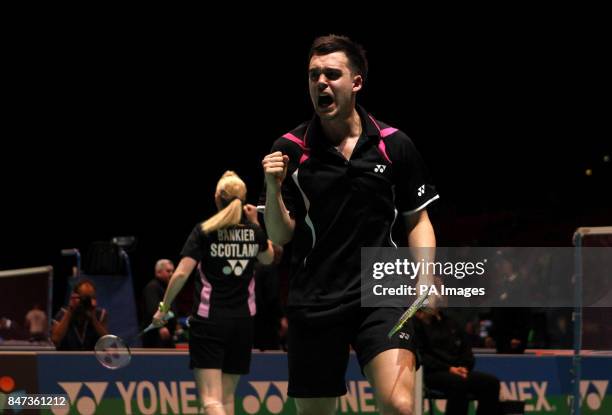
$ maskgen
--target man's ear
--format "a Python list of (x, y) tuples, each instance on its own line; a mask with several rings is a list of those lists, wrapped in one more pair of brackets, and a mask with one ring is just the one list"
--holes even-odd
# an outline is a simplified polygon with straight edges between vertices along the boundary
[(357, 92), (362, 89), (363, 85), (363, 77), (360, 75), (358, 74), (353, 77), (353, 86), (352, 90), (353, 92)]

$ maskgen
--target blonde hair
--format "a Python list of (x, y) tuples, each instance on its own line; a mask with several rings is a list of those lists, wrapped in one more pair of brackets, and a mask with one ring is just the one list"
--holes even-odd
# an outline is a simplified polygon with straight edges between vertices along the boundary
[(228, 205), (224, 207), (217, 213), (202, 223), (201, 228), (206, 235), (216, 230), (239, 224), (242, 217), (242, 204), (246, 198), (246, 185), (238, 175), (232, 171), (226, 171), (217, 184), (216, 188), (215, 197), (219, 197), (222, 202), (230, 201)]

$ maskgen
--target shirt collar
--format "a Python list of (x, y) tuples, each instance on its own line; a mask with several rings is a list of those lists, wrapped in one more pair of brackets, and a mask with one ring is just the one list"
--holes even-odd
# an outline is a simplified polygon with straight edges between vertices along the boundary
[[(325, 137), (321, 125), (320, 117), (315, 112), (309, 124), (304, 137), (305, 145), (309, 148), (321, 145), (325, 148), (331, 146), (331, 144)], [(356, 108), (362, 124), (362, 135), (365, 134), (369, 138), (377, 140), (381, 138), (380, 132), (380, 128), (374, 118), (370, 115), (367, 112), (362, 106), (357, 105)]]

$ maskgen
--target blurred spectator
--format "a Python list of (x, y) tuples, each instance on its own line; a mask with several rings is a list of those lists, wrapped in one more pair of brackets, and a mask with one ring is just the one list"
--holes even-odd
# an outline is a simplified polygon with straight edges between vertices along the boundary
[(447, 397), (446, 415), (467, 415), (469, 402), (467, 398), (468, 394), (475, 395), (478, 401), (477, 415), (495, 415), (500, 414), (499, 394), (500, 385), (498, 379), (491, 375), (479, 372), (473, 371), (475, 360), (470, 346), (460, 325), (436, 308), (427, 312), (419, 311), (415, 320), (415, 333), (424, 370), (424, 380), (427, 388), (443, 392)]
[[(152, 320), (153, 316), (157, 311), (160, 303), (163, 299), (169, 281), (175, 269), (173, 262), (167, 259), (161, 259), (156, 262), (155, 269), (155, 276), (145, 287), (143, 291), (144, 307), (144, 313), (143, 317), (146, 324)], [(176, 317), (169, 320), (167, 325), (150, 331), (145, 334), (142, 339), (144, 347), (153, 348), (174, 348), (175, 346), (173, 337), (176, 329)], [(173, 311), (176, 313), (173, 307)]]
[(25, 317), (25, 326), (28, 330), (30, 335), (30, 341), (43, 341), (48, 339), (48, 321), (46, 313), (41, 308), (40, 304), (34, 304), (33, 308), (29, 310)]
[(57, 349), (58, 350), (94, 350), (95, 344), (100, 337), (108, 334), (107, 323), (107, 310), (97, 307), (96, 290), (94, 283), (88, 279), (81, 279), (75, 286), (71, 295), (68, 306), (61, 309), (56, 315), (52, 325), (51, 338)]
[(517, 307), (513, 308), (492, 308), (491, 313), (492, 326), (491, 335), (494, 341), (498, 353), (511, 354), (519, 354), (524, 352), (527, 347), (531, 324), (531, 314), (530, 309)]

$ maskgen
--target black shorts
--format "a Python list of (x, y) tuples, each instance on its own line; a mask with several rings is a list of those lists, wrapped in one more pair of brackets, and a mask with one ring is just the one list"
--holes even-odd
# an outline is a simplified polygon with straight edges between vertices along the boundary
[(193, 318), (190, 320), (189, 339), (190, 368), (221, 369), (223, 373), (234, 374), (249, 374), (253, 336), (253, 321), (251, 317), (243, 318), (216, 318), (212, 320), (208, 319)]
[(401, 331), (390, 339), (386, 337), (405, 309), (401, 308), (358, 308), (339, 319), (330, 319), (324, 324), (313, 324), (309, 319), (295, 318), (289, 320), (288, 347), (289, 379), (288, 396), (300, 398), (335, 397), (347, 394), (345, 375), (349, 359), (351, 345), (355, 351), (362, 371), (372, 359), (383, 351), (397, 348), (411, 350), (416, 355), (416, 344), (414, 340), (412, 323), (408, 322)]

